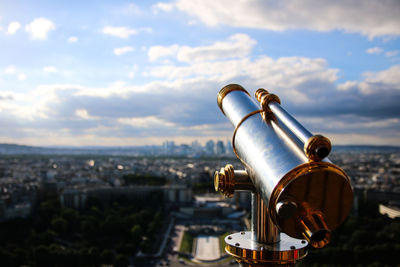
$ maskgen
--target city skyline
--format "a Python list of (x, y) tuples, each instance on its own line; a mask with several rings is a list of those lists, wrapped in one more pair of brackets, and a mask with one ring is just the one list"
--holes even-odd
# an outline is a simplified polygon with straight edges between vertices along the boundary
[(400, 145), (400, 21), (398, 17), (400, 6), (398, 1), (280, 1), (198, 1), (178, 0), (141, 2), (129, 1), (63, 2), (41, 1), (5, 1), (0, 7), (0, 109), (0, 143), (13, 143), (37, 146), (59, 145), (86, 146), (128, 146), (161, 144), (168, 139), (179, 144), (197, 140), (204, 145), (207, 140), (230, 140), (233, 129), (216, 105), (217, 92), (228, 83), (239, 83), (253, 95), (257, 88), (263, 87), (278, 95), (284, 107), (311, 131), (328, 136), (334, 144)]

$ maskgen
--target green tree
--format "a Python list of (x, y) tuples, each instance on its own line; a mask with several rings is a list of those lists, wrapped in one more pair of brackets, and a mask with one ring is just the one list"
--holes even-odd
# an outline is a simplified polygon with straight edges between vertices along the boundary
[(115, 257), (114, 253), (110, 250), (106, 249), (105, 251), (104, 249), (100, 256), (102, 263), (103, 264), (114, 264), (115, 258)]
[(61, 217), (56, 217), (51, 220), (51, 225), (54, 230), (59, 234), (64, 234), (66, 232), (68, 225), (67, 221)]
[(115, 262), (115, 267), (127, 267), (129, 264), (129, 260), (127, 256), (125, 255), (120, 254), (118, 255), (117, 256)]

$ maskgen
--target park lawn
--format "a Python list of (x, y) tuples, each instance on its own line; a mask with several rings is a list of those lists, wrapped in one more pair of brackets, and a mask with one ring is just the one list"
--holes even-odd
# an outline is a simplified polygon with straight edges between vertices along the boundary
[(192, 252), (194, 238), (192, 234), (187, 231), (185, 231), (183, 236), (180, 248), (180, 252), (188, 254), (191, 254)]

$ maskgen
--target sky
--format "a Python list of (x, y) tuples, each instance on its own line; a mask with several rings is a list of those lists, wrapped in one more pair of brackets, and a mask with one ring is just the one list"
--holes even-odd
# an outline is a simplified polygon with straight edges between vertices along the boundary
[(178, 143), (204, 142), (209, 139), (229, 140), (234, 129), (218, 108), (216, 99), (220, 89), (230, 83), (240, 84), (253, 95), (256, 89), (264, 88), (279, 96), (283, 107), (313, 133), (325, 134), (336, 145), (400, 145), (400, 0), (342, 0), (334, 1), (288, 0), (276, 1), (250, 0), (246, 1), (210, 0), (143, 1), (41, 1), (0, 0), (0, 143), (13, 143), (38, 146), (128, 146), (158, 144), (168, 140)]

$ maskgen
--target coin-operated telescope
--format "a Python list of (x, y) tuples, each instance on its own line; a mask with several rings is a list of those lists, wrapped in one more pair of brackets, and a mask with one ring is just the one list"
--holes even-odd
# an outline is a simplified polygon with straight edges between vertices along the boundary
[(235, 127), (232, 142), (234, 152), (245, 166), (245, 170), (234, 170), (230, 164), (215, 173), (214, 179), (215, 189), (230, 198), (236, 190), (248, 190), (252, 192), (251, 230), (232, 234), (225, 238), (226, 245), (225, 250), (243, 266), (288, 266), (307, 255), (306, 248), (308, 244), (320, 249), (329, 243), (332, 231), (343, 222), (351, 209), (353, 194), (349, 178), (342, 169), (331, 163), (327, 157), (331, 149), (330, 140), (320, 135), (313, 135), (280, 106), (280, 98), (264, 89), (257, 89), (255, 96), (259, 103), (254, 102), (248, 93), (241, 85), (231, 84), (221, 89), (218, 95), (218, 106)]

